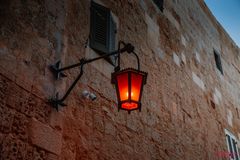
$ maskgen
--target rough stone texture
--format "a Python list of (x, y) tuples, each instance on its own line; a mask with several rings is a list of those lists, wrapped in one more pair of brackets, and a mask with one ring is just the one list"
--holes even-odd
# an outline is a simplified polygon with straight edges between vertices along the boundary
[[(90, 27), (90, 0), (1, 0), (0, 6), (0, 160), (14, 159), (35, 160), (61, 160), (65, 159), (84, 160), (121, 160), (125, 159), (137, 160), (141, 159), (148, 160), (180, 160), (221, 160), (217, 153), (227, 151), (224, 129), (227, 129), (238, 138), (240, 134), (240, 100), (239, 96), (240, 76), (239, 49), (215, 19), (202, 0), (165, 0), (163, 13), (159, 10), (152, 0), (117, 0), (95, 0), (101, 4), (110, 8), (118, 22), (117, 39), (132, 43), (135, 47), (141, 61), (141, 69), (148, 72), (148, 79), (142, 96), (142, 112), (133, 112), (129, 114), (123, 111), (118, 112), (117, 108), (115, 90), (110, 82), (110, 75), (114, 68), (104, 60), (85, 66), (85, 73), (66, 101), (67, 106), (57, 112), (46, 102), (59, 91), (61, 97), (79, 72), (79, 68), (64, 72), (69, 77), (56, 81), (47, 67), (60, 59), (63, 66), (75, 63), (82, 57), (93, 57), (98, 56), (87, 44)], [(122, 56), (121, 67), (136, 67), (135, 57), (127, 54)], [(220, 53), (223, 67), (223, 76), (216, 67), (213, 51), (214, 49)], [(82, 96), (84, 89), (96, 94), (97, 98), (94, 102)]]
[(49, 151), (58, 155), (59, 155), (61, 151), (61, 147), (62, 143), (61, 144), (62, 139), (61, 134), (48, 126), (45, 125), (40, 122), (33, 119), (32, 119), (30, 123), (29, 129), (30, 131), (30, 139), (32, 143), (33, 144), (39, 147)]

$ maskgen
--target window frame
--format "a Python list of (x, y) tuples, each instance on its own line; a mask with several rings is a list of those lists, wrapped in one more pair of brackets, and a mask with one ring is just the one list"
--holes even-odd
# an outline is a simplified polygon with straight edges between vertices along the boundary
[[(240, 160), (239, 149), (237, 143), (238, 145), (238, 140), (231, 132), (226, 129), (224, 129), (226, 140), (228, 151), (230, 154), (232, 149), (233, 152), (232, 153), (233, 157), (232, 158), (230, 155), (229, 160)], [(236, 143), (234, 144), (231, 142), (235, 141)], [(236, 153), (237, 155), (239, 157), (236, 157)], [(230, 141), (229, 143), (229, 139), (230, 137)], [(236, 152), (235, 150), (236, 148)]]

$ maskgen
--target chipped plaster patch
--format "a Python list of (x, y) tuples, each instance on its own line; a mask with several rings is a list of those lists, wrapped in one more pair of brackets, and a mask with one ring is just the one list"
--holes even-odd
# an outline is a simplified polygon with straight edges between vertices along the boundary
[(182, 44), (186, 47), (187, 46), (187, 42), (184, 36), (182, 34), (181, 36), (181, 40)]
[(181, 57), (184, 64), (186, 64), (186, 57), (184, 53), (181, 53)]
[(200, 55), (196, 50), (195, 55), (195, 57), (198, 62), (200, 63), (201, 59), (200, 61)]
[(192, 78), (195, 83), (203, 90), (205, 90), (205, 86), (202, 80), (193, 72), (192, 73)]
[(216, 94), (213, 94), (213, 98), (215, 103), (218, 105), (220, 104), (218, 97), (217, 98)]
[(222, 98), (222, 96), (220, 91), (216, 88), (215, 89), (215, 93), (216, 95), (219, 99), (220, 101)]
[(221, 100), (222, 100), (222, 96), (220, 91), (216, 88), (215, 89), (213, 95), (214, 102), (219, 105)]
[(178, 54), (177, 56), (174, 52), (173, 55), (173, 59), (176, 65), (180, 67), (180, 58), (178, 56)]
[(232, 126), (233, 126), (232, 121), (233, 117), (232, 112), (229, 108), (227, 111), (227, 120), (229, 125)]

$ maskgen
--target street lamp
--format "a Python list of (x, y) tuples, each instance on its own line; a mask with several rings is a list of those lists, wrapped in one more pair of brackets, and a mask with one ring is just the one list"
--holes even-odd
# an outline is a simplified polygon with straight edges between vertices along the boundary
[[(102, 55), (102, 56), (90, 59), (81, 59), (79, 63), (68, 66), (67, 67), (59, 68), (60, 64), (60, 62), (58, 62), (54, 65), (50, 66), (50, 69), (56, 78), (58, 78), (61, 76), (65, 76), (63, 72), (62, 71), (81, 66), (80, 67), (80, 73), (72, 84), (62, 98), (59, 99), (58, 94), (58, 92), (55, 97), (50, 99), (49, 101), (52, 105), (54, 108), (58, 110), (60, 106), (65, 106), (64, 101), (68, 96), (79, 80), (83, 74), (83, 68), (85, 64), (91, 63), (97, 60), (105, 58), (113, 55), (117, 55), (118, 59), (118, 64), (115, 68), (115, 72), (113, 74), (112, 72), (112, 77), (111, 82), (115, 85), (117, 94), (118, 102), (118, 107), (119, 111), (120, 109), (127, 110), (130, 114), (130, 111), (137, 110), (141, 111), (141, 99), (143, 88), (143, 86), (146, 84), (147, 74), (148, 73), (140, 71), (140, 67), (138, 55), (134, 52), (134, 48), (130, 43), (126, 44), (124, 42), (120, 41), (118, 45), (118, 50), (113, 52)], [(127, 69), (120, 70), (120, 54), (125, 52), (130, 53), (132, 53), (136, 56), (138, 65), (138, 69), (127, 68)], [(123, 45), (123, 48), (120, 48), (121, 44)]]

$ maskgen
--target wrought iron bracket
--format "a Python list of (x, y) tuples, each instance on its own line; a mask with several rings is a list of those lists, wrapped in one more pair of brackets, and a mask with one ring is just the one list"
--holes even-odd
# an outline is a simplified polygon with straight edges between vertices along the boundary
[(58, 112), (60, 107), (68, 106), (64, 103), (62, 102), (64, 101), (59, 100), (59, 93), (57, 93), (55, 97), (50, 99), (49, 98), (49, 103), (53, 106), (51, 107), (55, 108)]
[[(115, 71), (120, 70), (120, 54), (124, 52), (131, 53), (133, 53), (136, 57), (137, 58), (138, 70), (140, 70), (140, 68), (139, 59), (137, 55), (134, 51), (134, 47), (132, 44), (128, 43), (127, 44), (122, 41), (119, 41), (118, 46), (118, 50), (103, 55), (95, 58), (90, 59), (86, 59), (84, 58), (80, 59), (80, 62), (66, 67), (61, 68), (61, 64), (60, 61), (56, 62), (55, 64), (50, 66), (49, 68), (55, 78), (58, 79), (62, 77), (66, 77), (66, 76), (63, 72), (63, 71), (78, 67), (80, 67), (80, 73), (68, 89), (62, 98), (59, 98), (59, 93), (56, 94), (54, 98), (49, 99), (49, 102), (52, 106), (54, 108), (58, 111), (60, 106), (61, 107), (66, 106), (66, 105), (67, 104), (63, 103), (68, 96), (79, 80), (83, 74), (83, 66), (86, 64), (91, 63), (100, 59), (102, 59), (113, 55), (117, 55), (118, 57), (118, 64), (119, 65), (115, 66)], [(121, 44), (123, 45), (123, 48), (120, 48)]]
[(66, 74), (65, 74), (61, 71), (59, 71), (61, 65), (61, 61), (57, 61), (54, 65), (50, 65), (49, 68), (56, 80), (57, 79), (58, 79), (62, 77), (67, 77)]

